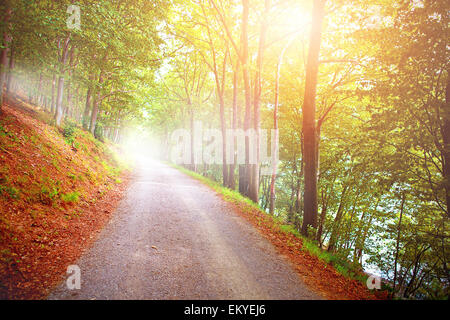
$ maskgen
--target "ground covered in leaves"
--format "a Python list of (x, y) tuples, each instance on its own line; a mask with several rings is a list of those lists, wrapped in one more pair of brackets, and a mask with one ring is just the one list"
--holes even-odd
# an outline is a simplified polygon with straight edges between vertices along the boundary
[(69, 127), (57, 128), (51, 125), (51, 116), (40, 111), (17, 98), (8, 97), (1, 108), (3, 112), (0, 116), (0, 299), (37, 299), (46, 297), (49, 288), (54, 286), (65, 272), (68, 265), (73, 264), (86, 248), (95, 240), (96, 236), (113, 212), (127, 184), (127, 171), (123, 163), (118, 160), (112, 147), (96, 140), (89, 134), (79, 128)]

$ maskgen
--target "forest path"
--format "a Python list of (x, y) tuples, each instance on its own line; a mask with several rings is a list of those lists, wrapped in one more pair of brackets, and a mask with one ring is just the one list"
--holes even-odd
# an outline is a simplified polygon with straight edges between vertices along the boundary
[(235, 213), (233, 208), (206, 186), (173, 168), (155, 161), (141, 161), (134, 173), (127, 192), (110, 222), (102, 231), (97, 241), (84, 254), (77, 263), (81, 270), (81, 290), (68, 290), (65, 280), (49, 295), (48, 299), (318, 299), (322, 298), (305, 286), (287, 259), (276, 252), (275, 248), (249, 223)]

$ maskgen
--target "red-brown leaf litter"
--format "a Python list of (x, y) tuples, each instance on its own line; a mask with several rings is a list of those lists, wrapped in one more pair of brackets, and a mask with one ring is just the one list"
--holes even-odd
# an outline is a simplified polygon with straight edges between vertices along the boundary
[[(95, 239), (98, 233), (112, 215), (126, 187), (128, 180), (127, 171), (113, 173), (110, 169), (116, 165), (106, 148), (83, 133), (76, 137), (78, 148), (65, 141), (61, 131), (40, 120), (45, 114), (17, 98), (7, 98), (2, 107), (0, 118), (0, 275), (0, 299), (41, 299), (46, 297), (48, 290), (58, 283), (66, 271), (68, 265), (73, 264)], [(60, 195), (75, 194), (77, 199), (65, 199)]]

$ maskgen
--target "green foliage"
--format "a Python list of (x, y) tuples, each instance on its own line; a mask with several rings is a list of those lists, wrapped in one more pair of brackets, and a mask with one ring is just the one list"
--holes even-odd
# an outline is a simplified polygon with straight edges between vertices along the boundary
[(11, 139), (13, 141), (18, 141), (17, 136), (12, 132), (7, 131), (2, 125), (0, 122), (0, 137), (7, 137)]
[(104, 140), (103, 125), (102, 123), (97, 123), (96, 128), (95, 126), (94, 136), (99, 140), (103, 142), (104, 142)]
[(52, 205), (60, 198), (61, 194), (60, 195), (61, 189), (61, 183), (60, 181), (56, 181), (56, 183), (53, 179), (49, 178), (43, 178), (43, 180), (38, 197), (39, 201), (47, 205)]
[(69, 192), (71, 193), (62, 194), (61, 196), (61, 200), (64, 202), (75, 203), (79, 201), (80, 193), (78, 192)]
[(69, 173), (68, 176), (70, 179), (75, 180), (77, 179), (77, 176), (75, 174), (71, 173)]
[(8, 196), (13, 199), (18, 199), (20, 198), (20, 194), (19, 190), (12, 186), (8, 186), (2, 185), (0, 183), (0, 194), (4, 196)]
[(71, 121), (65, 121), (63, 128), (63, 133), (62, 133), (65, 138), (66, 142), (70, 145), (72, 145), (74, 142), (78, 131), (76, 123)]
[(20, 191), (11, 183), (10, 179), (7, 174), (0, 171), (0, 194), (1, 196), (16, 200), (20, 198)]

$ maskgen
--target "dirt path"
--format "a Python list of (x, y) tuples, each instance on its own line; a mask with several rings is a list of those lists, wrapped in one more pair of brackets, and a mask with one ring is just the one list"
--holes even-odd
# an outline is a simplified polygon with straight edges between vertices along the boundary
[(320, 297), (305, 286), (286, 259), (278, 254), (272, 245), (265, 239), (246, 221), (233, 212), (232, 208), (207, 187), (174, 169), (157, 162), (141, 162), (135, 173), (129, 188), (115, 215), (102, 232), (97, 242), (82, 257), (78, 263), (81, 270), (81, 290), (68, 290), (64, 281), (50, 294), (49, 299), (319, 299)]

